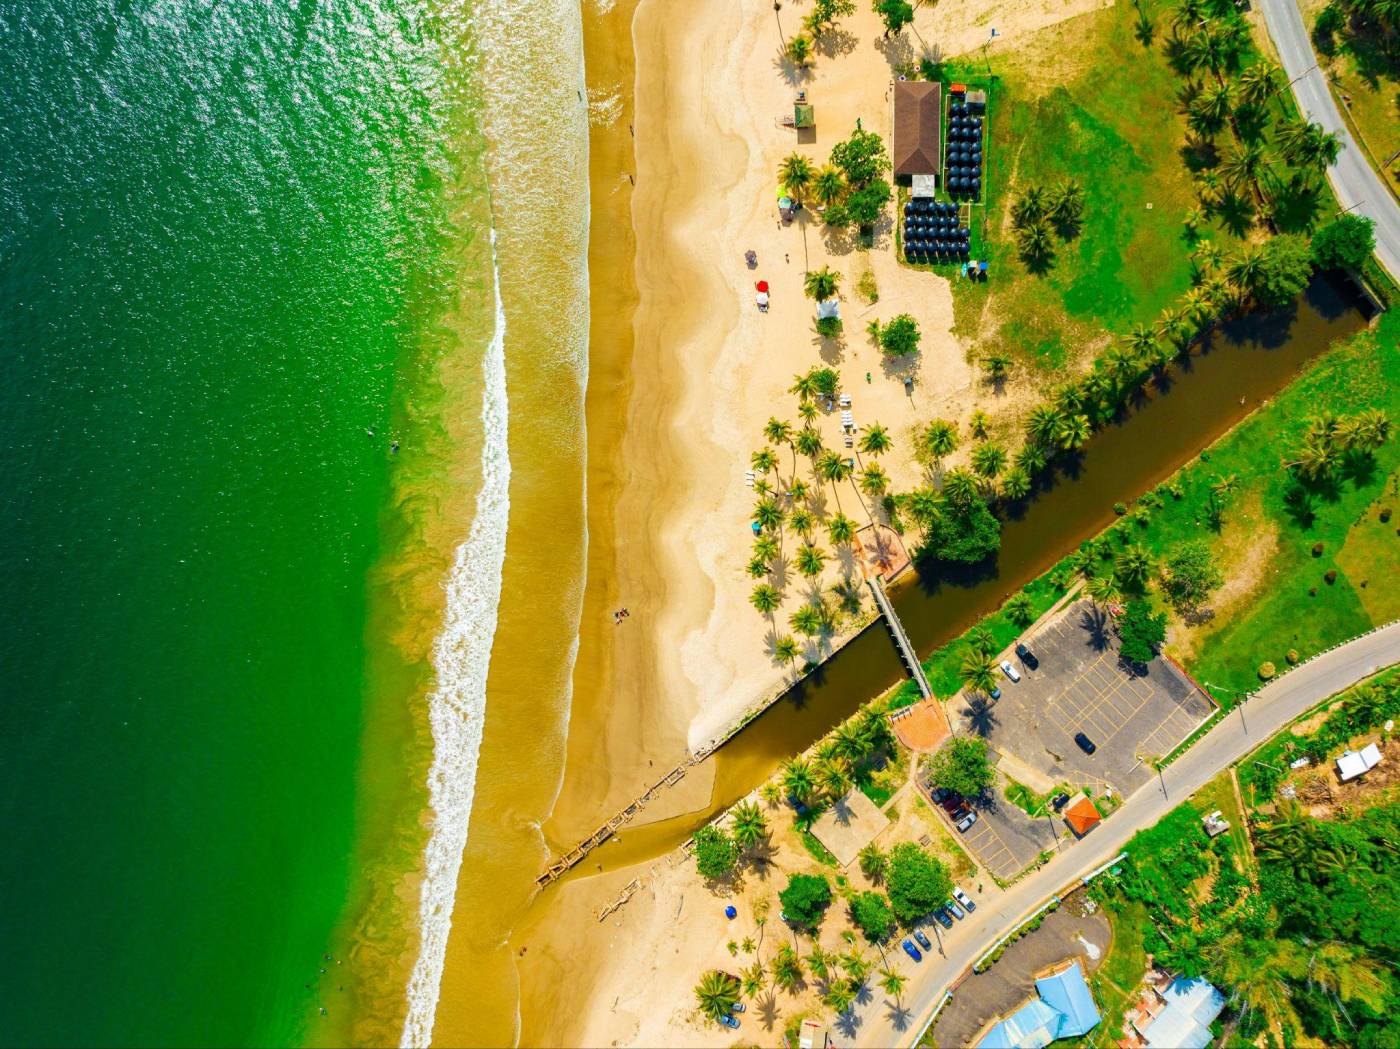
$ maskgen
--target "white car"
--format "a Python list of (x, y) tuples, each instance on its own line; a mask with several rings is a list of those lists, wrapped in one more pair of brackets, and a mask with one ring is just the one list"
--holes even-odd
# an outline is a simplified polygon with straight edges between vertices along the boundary
[(976, 909), (976, 905), (967, 893), (959, 888), (954, 888), (952, 894), (955, 899), (970, 913)]
[(1000, 668), (1003, 672), (1012, 682), (1020, 682), (1020, 674), (1010, 661), (1001, 661)]

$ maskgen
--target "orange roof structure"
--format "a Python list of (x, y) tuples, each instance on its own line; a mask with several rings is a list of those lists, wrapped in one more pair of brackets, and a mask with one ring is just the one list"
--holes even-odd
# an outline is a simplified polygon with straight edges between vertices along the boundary
[(895, 82), (892, 160), (895, 176), (939, 175), (941, 154), (940, 106), (941, 84), (934, 82), (900, 80)]
[(1076, 835), (1081, 837), (1102, 818), (1090, 799), (1086, 795), (1082, 795), (1065, 811), (1064, 818)]
[(932, 754), (951, 733), (941, 705), (929, 698), (895, 712), (889, 719), (893, 731), (903, 745), (913, 751)]

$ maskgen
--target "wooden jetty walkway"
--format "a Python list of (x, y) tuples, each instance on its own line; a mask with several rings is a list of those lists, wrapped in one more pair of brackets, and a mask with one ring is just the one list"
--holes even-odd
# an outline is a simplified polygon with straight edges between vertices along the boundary
[(922, 698), (927, 699), (932, 696), (932, 692), (916, 652), (898, 617), (879, 577), (873, 575), (867, 581), (877, 605), (882, 613), (909, 672), (917, 684)]

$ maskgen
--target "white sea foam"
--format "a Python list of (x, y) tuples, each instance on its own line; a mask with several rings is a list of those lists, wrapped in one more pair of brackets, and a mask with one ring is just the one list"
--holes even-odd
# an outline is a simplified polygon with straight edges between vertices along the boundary
[(407, 988), (407, 1012), (400, 1045), (427, 1046), (431, 1040), (460, 866), (468, 835), (485, 714), (488, 673), (500, 599), (509, 513), (510, 462), (508, 440), (508, 408), (504, 346), (506, 329), (493, 227), (491, 235), (496, 327), (483, 361), (481, 485), (477, 495), (475, 515), (466, 541), (458, 548), (447, 584), (445, 623), (433, 649), (437, 685), (429, 700), (429, 716), (435, 750), (428, 778), (429, 798), (433, 816), (420, 892), (419, 919), (422, 943)]

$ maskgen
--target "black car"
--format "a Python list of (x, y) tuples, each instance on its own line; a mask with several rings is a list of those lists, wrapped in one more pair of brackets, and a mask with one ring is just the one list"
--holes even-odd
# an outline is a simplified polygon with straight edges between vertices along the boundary
[(1038, 668), (1039, 663), (1037, 658), (1024, 643), (1018, 643), (1015, 648), (1016, 654), (1025, 666), (1033, 670)]
[(913, 933), (914, 939), (918, 942), (920, 946), (926, 950), (932, 950), (932, 944), (927, 937), (922, 931), (916, 929)]
[(944, 907), (941, 907), (933, 912), (934, 918), (947, 929), (953, 928), (953, 920)]
[(1092, 755), (1096, 751), (1096, 746), (1083, 731), (1075, 734), (1074, 741), (1086, 754)]
[(1061, 810), (1069, 800), (1069, 794), (1061, 793), (1054, 798), (1052, 802), (1052, 807), (1057, 813)]

